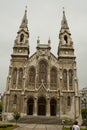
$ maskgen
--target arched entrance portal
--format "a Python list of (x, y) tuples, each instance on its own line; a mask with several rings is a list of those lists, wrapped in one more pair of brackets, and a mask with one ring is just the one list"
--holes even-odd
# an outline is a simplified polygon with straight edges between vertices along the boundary
[(51, 99), (50, 104), (50, 115), (52, 116), (56, 116), (56, 112), (57, 108), (56, 109), (57, 105), (56, 101), (53, 97), (53, 99)]
[(33, 115), (34, 102), (33, 98), (29, 98), (27, 102), (27, 115)]
[(40, 97), (38, 100), (38, 115), (46, 115), (46, 99), (44, 97)]

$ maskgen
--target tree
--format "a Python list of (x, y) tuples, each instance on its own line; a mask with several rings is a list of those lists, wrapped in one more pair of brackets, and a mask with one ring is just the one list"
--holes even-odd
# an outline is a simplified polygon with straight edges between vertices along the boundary
[(85, 108), (81, 110), (82, 118), (83, 120), (87, 118), (87, 108)]
[(2, 113), (3, 107), (2, 102), (0, 102), (0, 120), (2, 120)]
[(86, 125), (87, 127), (87, 108), (85, 108), (81, 110), (82, 117), (83, 121), (83, 125)]
[(17, 123), (17, 122), (20, 117), (20, 113), (18, 112), (14, 112), (13, 116), (16, 121), (16, 125)]
[(2, 113), (2, 111), (3, 107), (2, 102), (0, 102), (0, 113)]

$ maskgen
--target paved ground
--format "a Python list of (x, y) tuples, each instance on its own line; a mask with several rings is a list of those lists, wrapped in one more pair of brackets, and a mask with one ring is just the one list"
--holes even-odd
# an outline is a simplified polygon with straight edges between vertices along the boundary
[(56, 125), (51, 125), (37, 124), (27, 124), (23, 125), (23, 123), (20, 127), (15, 129), (16, 130), (62, 130), (62, 126)]

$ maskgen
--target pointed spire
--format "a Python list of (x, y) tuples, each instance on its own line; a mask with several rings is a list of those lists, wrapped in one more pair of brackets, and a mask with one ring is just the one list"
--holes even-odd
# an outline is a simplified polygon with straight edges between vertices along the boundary
[(49, 36), (48, 43), (49, 45), (51, 42), (50, 38)]
[(27, 18), (27, 5), (25, 8), (25, 13), (23, 17), (22, 22), (20, 26), (20, 28), (27, 28), (28, 21)]
[(63, 6), (63, 16), (61, 24), (61, 28), (64, 29), (69, 29), (67, 21), (65, 14), (65, 11)]
[(18, 32), (19, 34), (21, 30), (23, 30), (29, 35), (28, 25), (27, 12), (27, 5), (25, 8), (25, 12), (20, 26)]
[(40, 37), (38, 35), (37, 40), (37, 44), (41, 43), (40, 42)]

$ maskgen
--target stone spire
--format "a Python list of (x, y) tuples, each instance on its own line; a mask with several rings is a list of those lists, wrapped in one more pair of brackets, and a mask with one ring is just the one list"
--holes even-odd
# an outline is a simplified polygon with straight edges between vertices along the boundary
[(62, 33), (66, 31), (69, 33), (70, 33), (69, 28), (66, 17), (64, 7), (63, 9), (63, 17), (61, 23), (61, 28), (60, 33)]
[(63, 7), (63, 16), (61, 24), (61, 28), (69, 29), (67, 21), (65, 14), (65, 11)]
[(27, 12), (27, 8), (26, 6), (25, 11), (21, 24), (18, 32), (19, 32), (23, 29), (25, 32), (29, 33), (28, 30), (28, 25)]
[(24, 28), (27, 27), (28, 22), (27, 17), (27, 9), (25, 9), (25, 12), (23, 17), (22, 22), (20, 26), (20, 28)]

